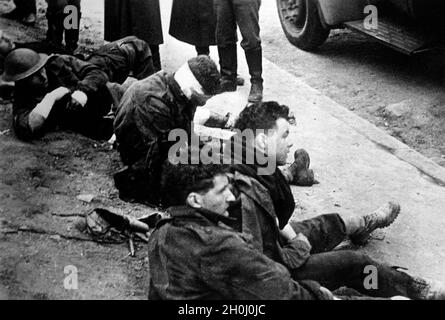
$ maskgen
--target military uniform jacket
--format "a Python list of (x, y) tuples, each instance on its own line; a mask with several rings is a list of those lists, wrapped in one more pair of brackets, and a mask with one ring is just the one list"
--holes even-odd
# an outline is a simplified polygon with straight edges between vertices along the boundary
[[(107, 115), (111, 107), (111, 98), (108, 90), (106, 86), (108, 79), (107, 75), (98, 67), (92, 64), (80, 60), (73, 56), (65, 55), (53, 55), (49, 59), (45, 66), (48, 78), (48, 88), (42, 92), (34, 92), (26, 87), (22, 87), (17, 82), (14, 94), (13, 113), (13, 127), (19, 139), (28, 140), (38, 137), (45, 132), (58, 126), (80, 132), (91, 129), (86, 127), (94, 126), (95, 120)], [(62, 86), (68, 88), (72, 92), (79, 90), (85, 93), (88, 97), (88, 101), (86, 106), (80, 110), (68, 111), (67, 106), (71, 99), (70, 95), (56, 102), (47, 120), (41, 130), (32, 132), (29, 126), (28, 121), (29, 114), (44, 97), (48, 93)]]
[(250, 241), (250, 237), (235, 231), (225, 224), (227, 218), (205, 210), (196, 210), (189, 207), (178, 207), (169, 209), (173, 219), (158, 223), (157, 229), (153, 232), (149, 240), (149, 256), (150, 278), (149, 299), (180, 300), (184, 299), (215, 300), (223, 299), (284, 300), (290, 299), (307, 300), (325, 299), (326, 297), (320, 292), (318, 283), (311, 281), (302, 281), (298, 283), (292, 280), (290, 275), (286, 268), (270, 259), (254, 248)]

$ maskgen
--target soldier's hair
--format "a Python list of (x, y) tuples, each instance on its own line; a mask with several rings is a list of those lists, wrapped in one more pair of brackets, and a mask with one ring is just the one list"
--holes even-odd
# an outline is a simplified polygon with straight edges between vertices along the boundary
[(171, 164), (168, 159), (164, 165), (162, 173), (161, 186), (161, 197), (162, 205), (167, 208), (173, 206), (178, 206), (185, 205), (188, 195), (193, 192), (204, 193), (213, 188), (214, 186), (213, 180), (215, 176), (222, 175), (228, 172), (228, 166), (212, 164)]
[(219, 85), (221, 76), (217, 66), (215, 62), (209, 57), (205, 55), (200, 55), (189, 60), (188, 63), (190, 69), (197, 80), (203, 88), (206, 94), (213, 95), (217, 94), (219, 90)]
[(261, 102), (255, 103), (245, 108), (240, 114), (234, 126), (237, 130), (243, 131), (247, 129), (254, 130), (265, 130), (274, 129), (276, 126), (276, 121), (281, 118), (289, 120), (289, 109), (286, 105), (281, 105), (275, 101), (271, 101), (267, 102)]

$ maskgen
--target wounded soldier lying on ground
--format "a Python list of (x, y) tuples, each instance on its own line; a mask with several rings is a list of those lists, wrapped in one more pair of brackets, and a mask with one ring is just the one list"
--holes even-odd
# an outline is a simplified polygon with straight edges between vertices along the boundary
[(95, 139), (102, 140), (109, 139), (113, 132), (113, 119), (106, 117), (110, 112), (112, 103), (116, 104), (122, 95), (124, 89), (118, 85), (110, 85), (115, 82), (121, 83), (131, 75), (139, 79), (145, 78), (154, 72), (150, 49), (145, 42), (134, 37), (128, 37), (103, 46), (84, 61), (69, 55), (54, 55), (48, 56), (26, 48), (12, 50), (5, 59), (5, 70), (2, 76), (2, 81), (15, 82), (13, 112), (13, 126), (19, 139), (28, 140), (39, 137), (47, 131), (58, 127), (75, 131)]

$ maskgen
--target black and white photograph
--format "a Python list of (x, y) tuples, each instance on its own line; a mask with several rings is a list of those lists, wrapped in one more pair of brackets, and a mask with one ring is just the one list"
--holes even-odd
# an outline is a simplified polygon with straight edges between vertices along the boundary
[(445, 2), (432, 0), (0, 0), (0, 300), (115, 300), (184, 301), (166, 310), (179, 318), (273, 318), (277, 310), (267, 303), (286, 300), (445, 300)]

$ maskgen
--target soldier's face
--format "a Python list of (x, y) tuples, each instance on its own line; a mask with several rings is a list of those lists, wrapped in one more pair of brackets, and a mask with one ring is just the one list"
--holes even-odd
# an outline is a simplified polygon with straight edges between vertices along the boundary
[(281, 118), (276, 121), (276, 127), (267, 134), (266, 144), (267, 146), (266, 152), (269, 159), (276, 159), (276, 165), (281, 166), (286, 164), (288, 155), (293, 144), (289, 141), (289, 127), (290, 129), (289, 123), (286, 119)]
[(231, 190), (230, 185), (229, 178), (225, 175), (218, 175), (214, 177), (213, 183), (214, 187), (205, 193), (200, 195), (199, 201), (202, 208), (224, 216), (228, 216), (227, 210), (229, 207), (231, 202), (235, 201), (235, 198)]
[(40, 69), (40, 70), (29, 77), (21, 81), (26, 85), (26, 86), (34, 91), (43, 91), (47, 89), (49, 84), (47, 74), (45, 68)]

